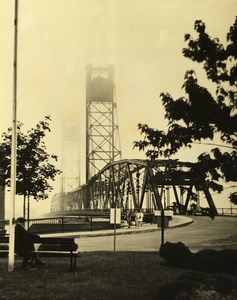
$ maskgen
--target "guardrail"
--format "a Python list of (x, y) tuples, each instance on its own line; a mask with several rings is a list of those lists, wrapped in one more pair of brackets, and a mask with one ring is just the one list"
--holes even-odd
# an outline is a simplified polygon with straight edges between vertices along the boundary
[(83, 228), (87, 230), (93, 230), (93, 217), (91, 216), (64, 216), (60, 217), (46, 218), (30, 219), (29, 222), (29, 226), (28, 224), (29, 231), (36, 232), (40, 233), (39, 232), (42, 227), (43, 232), (61, 232), (61, 233), (65, 232), (69, 230), (74, 231)]
[[(41, 232), (64, 232), (69, 230), (73, 231), (88, 230), (92, 231), (92, 230), (96, 229), (93, 220), (100, 218), (100, 217), (105, 218), (109, 218), (109, 210), (86, 210), (82, 215), (72, 216), (68, 215), (42, 218), (30, 219), (27, 227), (28, 227), (30, 231), (37, 231), (37, 226), (39, 229), (41, 225), (45, 229)], [(220, 216), (237, 216), (237, 208), (233, 207), (228, 208), (217, 208), (218, 214)], [(8, 228), (9, 220), (0, 220), (0, 233), (5, 232)], [(146, 217), (144, 214), (144, 221), (146, 221), (145, 218)]]
[[(56, 217), (60, 216), (63, 214), (64, 216), (68, 215), (69, 216), (88, 216), (109, 217), (110, 215), (110, 209), (83, 209), (81, 210), (75, 210), (59, 211), (55, 211), (45, 214), (45, 217), (55, 216)], [(143, 213), (153, 213), (154, 209), (142, 209)], [(121, 214), (125, 214), (127, 211), (127, 209), (121, 209)], [(134, 208), (129, 210), (131, 211), (129, 212), (133, 213), (138, 209)]]
[[(77, 216), (61, 216), (63, 217), (58, 217), (30, 219), (26, 224), (26, 228), (28, 228), (30, 232), (36, 232), (40, 233), (45, 232), (43, 233), (50, 232), (60, 232), (62, 233), (68, 230), (69, 227), (73, 232), (73, 228), (77, 229), (81, 227), (86, 229), (87, 230), (93, 230), (93, 217), (85, 216), (87, 217)], [(0, 231), (4, 232), (4, 231), (8, 230), (9, 222), (9, 220), (0, 220)]]
[(110, 210), (108, 209), (85, 209), (81, 210), (76, 210), (58, 211), (54, 211), (44, 215), (48, 216), (50, 216), (49, 215), (57, 217), (62, 215), (63, 214), (65, 216), (95, 216), (108, 217), (110, 213)]
[(229, 207), (231, 208), (217, 208), (218, 215), (232, 215), (237, 216), (237, 208), (233, 207)]

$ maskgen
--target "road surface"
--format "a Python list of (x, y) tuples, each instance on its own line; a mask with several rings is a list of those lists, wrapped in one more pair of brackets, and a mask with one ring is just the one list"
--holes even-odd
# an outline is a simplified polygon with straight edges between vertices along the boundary
[[(197, 217), (192, 217), (193, 223), (187, 226), (165, 230), (165, 241), (174, 242), (182, 241), (193, 252), (206, 248), (211, 249), (221, 249), (226, 248), (237, 249), (237, 217), (226, 217), (220, 216), (212, 220), (208, 217), (196, 216)], [(114, 249), (117, 251), (158, 251), (161, 243), (161, 232), (158, 228), (157, 231), (135, 233), (131, 234), (117, 235), (115, 239), (114, 236), (84, 237), (77, 238), (76, 241), (78, 243), (80, 252), (89, 251), (114, 251)]]

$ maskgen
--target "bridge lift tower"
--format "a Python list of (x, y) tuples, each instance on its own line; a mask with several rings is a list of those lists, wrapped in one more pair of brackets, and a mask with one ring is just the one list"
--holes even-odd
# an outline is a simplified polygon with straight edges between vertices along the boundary
[(63, 135), (62, 159), (62, 173), (61, 192), (64, 193), (70, 192), (76, 190), (80, 185), (80, 164), (79, 129), (78, 123), (77, 114), (73, 115), (70, 115), (70, 118), (64, 120)]
[(103, 67), (93, 67), (91, 64), (86, 66), (86, 182), (97, 173), (106, 165), (117, 160), (121, 159), (120, 143), (119, 136), (119, 130), (117, 118), (117, 106), (114, 94), (114, 70), (113, 66)]

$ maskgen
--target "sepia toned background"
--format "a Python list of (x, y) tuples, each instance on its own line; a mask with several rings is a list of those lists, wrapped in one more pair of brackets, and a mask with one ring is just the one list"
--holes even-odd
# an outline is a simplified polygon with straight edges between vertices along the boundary
[[(166, 130), (167, 124), (159, 96), (163, 92), (168, 92), (175, 98), (185, 95), (182, 86), (185, 72), (190, 69), (194, 69), (201, 84), (213, 91), (200, 66), (193, 63), (182, 56), (182, 49), (185, 45), (184, 38), (185, 33), (195, 34), (193, 29), (195, 20), (202, 20), (206, 25), (207, 31), (212, 38), (218, 37), (222, 43), (226, 43), (226, 34), (234, 22), (237, 10), (237, 1), (231, 0), (126, 0), (19, 0), (18, 89), (17, 99), (18, 103), (18, 120), (25, 124), (23, 128), (27, 130), (34, 126), (47, 115), (52, 116), (51, 131), (46, 139), (48, 152), (59, 155), (58, 167), (61, 167), (63, 145), (64, 141), (63, 128), (72, 123), (75, 129), (71, 138), (78, 140), (81, 171), (81, 183), (84, 183), (85, 146), (85, 102), (86, 82), (85, 67), (89, 62), (94, 66), (113, 65), (115, 70), (115, 88), (122, 155), (123, 159), (134, 158), (145, 158), (144, 154), (133, 148), (133, 141), (142, 138), (137, 128), (137, 123), (145, 123), (152, 127)], [(0, 134), (12, 125), (13, 76), (14, 0), (0, 0)], [(210, 150), (210, 146), (196, 145), (190, 150), (186, 149), (180, 152), (175, 158), (194, 161), (199, 153)], [(227, 189), (220, 195), (212, 195), (217, 207), (230, 207), (228, 199), (231, 189)], [(32, 207), (32, 216), (49, 211), (51, 199), (35, 203)], [(56, 193), (60, 191), (60, 177), (54, 184)], [(17, 203), (18, 214), (22, 213), (20, 199)]]

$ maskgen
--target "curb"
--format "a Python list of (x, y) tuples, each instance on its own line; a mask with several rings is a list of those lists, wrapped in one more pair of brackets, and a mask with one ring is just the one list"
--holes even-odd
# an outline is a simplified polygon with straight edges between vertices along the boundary
[[(97, 237), (110, 236), (114, 236), (114, 233), (115, 234), (113, 229), (111, 230), (112, 229), (105, 231), (85, 232), (80, 233), (78, 232), (56, 233), (58, 234), (41, 234), (41, 236), (48, 236), (52, 237), (57, 236), (63, 237), (84, 238)], [(152, 228), (143, 228), (150, 225), (144, 225), (144, 227), (139, 229), (131, 229), (125, 228), (127, 229), (121, 229), (122, 231), (119, 229), (116, 230), (116, 235), (120, 235), (137, 234), (151, 232), (159, 231), (162, 229), (156, 225), (155, 226), (154, 224)], [(181, 221), (176, 224), (170, 226), (170, 227), (164, 229), (166, 230), (178, 228), (187, 226), (193, 223), (193, 219), (185, 217), (185, 219), (189, 219), (182, 222)]]
[[(116, 235), (120, 235), (137, 234), (151, 232), (159, 231), (162, 229), (159, 227), (156, 227), (152, 228), (131, 230), (127, 229), (126, 231), (120, 232), (118, 231), (120, 230), (116, 230)], [(74, 236), (73, 234), (73, 237), (78, 238), (84, 238), (97, 237), (110, 236), (114, 236), (114, 231), (109, 230), (111, 231), (107, 232), (98, 232), (87, 234), (88, 233), (78, 234), (76, 232)], [(191, 220), (184, 223), (171, 226), (167, 228), (166, 229), (166, 230), (178, 228), (187, 226), (193, 223), (193, 220)], [(71, 234), (67, 235), (70, 236), (70, 235)]]

